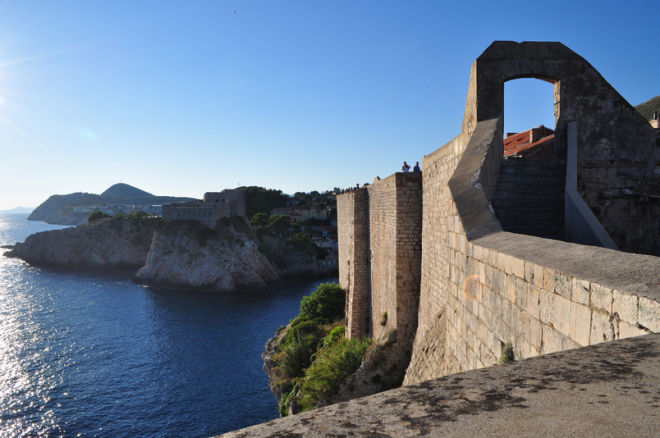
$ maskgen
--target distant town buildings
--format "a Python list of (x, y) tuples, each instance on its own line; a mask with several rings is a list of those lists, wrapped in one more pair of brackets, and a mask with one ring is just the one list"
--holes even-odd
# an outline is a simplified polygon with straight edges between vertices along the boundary
[(108, 204), (100, 205), (96, 204), (94, 205), (86, 205), (73, 207), (73, 212), (76, 213), (88, 215), (95, 211), (100, 211), (108, 215), (125, 214), (127, 215), (131, 213), (143, 211), (150, 214), (161, 215), (161, 206), (148, 204), (147, 205), (139, 204)]
[(168, 204), (162, 206), (162, 218), (172, 220), (194, 220), (202, 223), (210, 228), (214, 228), (219, 219), (225, 217), (237, 216), (246, 217), (245, 191), (238, 189), (227, 189), (220, 192), (211, 192), (205, 193), (203, 201), (193, 201)]

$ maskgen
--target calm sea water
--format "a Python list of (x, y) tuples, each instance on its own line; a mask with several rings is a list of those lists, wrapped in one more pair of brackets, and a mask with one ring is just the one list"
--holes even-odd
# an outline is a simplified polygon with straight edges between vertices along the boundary
[[(268, 292), (224, 294), (154, 290), (131, 284), (129, 272), (80, 272), (36, 268), (15, 259), (0, 257), (0, 436), (166, 437), (206, 437), (277, 418), (277, 403), (269, 390), (267, 377), (262, 370), (261, 354), (267, 341), (278, 327), (297, 315), (300, 300), (321, 282), (302, 282)], [(0, 245), (12, 244), (35, 232), (62, 227), (26, 221), (27, 215), (0, 215)]]

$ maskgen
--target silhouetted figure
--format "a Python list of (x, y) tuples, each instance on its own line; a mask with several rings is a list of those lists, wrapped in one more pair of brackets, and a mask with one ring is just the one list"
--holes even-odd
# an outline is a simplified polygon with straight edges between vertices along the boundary
[(420, 165), (419, 167), (419, 162), (416, 162), (416, 164), (413, 169), (414, 172), (421, 172)]

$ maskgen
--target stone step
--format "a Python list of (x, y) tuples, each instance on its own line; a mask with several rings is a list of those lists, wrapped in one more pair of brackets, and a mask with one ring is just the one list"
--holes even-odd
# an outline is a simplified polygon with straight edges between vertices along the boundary
[(513, 159), (504, 159), (502, 162), (502, 166), (507, 167), (534, 167), (532, 166), (541, 167), (565, 167), (565, 160), (556, 160), (552, 159), (548, 160), (544, 159)]
[(534, 218), (532, 217), (547, 218), (551, 217), (563, 219), (564, 215), (564, 211), (563, 207), (554, 207), (556, 208), (540, 209), (530, 209), (518, 208), (500, 209), (497, 211), (499, 219), (510, 218)]
[(501, 212), (505, 214), (509, 211), (529, 210), (532, 211), (564, 211), (564, 199), (550, 200), (538, 200), (516, 199), (494, 199), (491, 203), (493, 207), (498, 213)]
[(545, 181), (541, 182), (537, 181), (515, 182), (504, 182), (498, 181), (497, 190), (507, 192), (522, 192), (537, 191), (541, 192), (543, 191), (564, 192), (565, 188), (565, 182), (549, 182)]
[(496, 190), (493, 197), (494, 200), (511, 200), (516, 199), (533, 201), (536, 200), (564, 200), (564, 192), (550, 191), (541, 191), (537, 190), (527, 191), (522, 190), (518, 191), (504, 191)]
[(514, 210), (548, 210), (561, 209), (563, 212), (564, 204), (564, 199), (533, 200), (519, 199), (501, 199), (493, 199), (491, 202), (494, 209), (503, 211)]
[(565, 175), (562, 171), (562, 173), (532, 173), (528, 174), (520, 173), (510, 173), (500, 174), (498, 178), (498, 182), (516, 182), (523, 183), (529, 181), (541, 182), (558, 183), (565, 184)]
[(561, 227), (563, 230), (564, 222), (563, 217), (553, 216), (546, 217), (538, 216), (527, 216), (523, 217), (499, 217), (498, 219), (503, 229), (509, 230), (510, 228), (521, 227)]

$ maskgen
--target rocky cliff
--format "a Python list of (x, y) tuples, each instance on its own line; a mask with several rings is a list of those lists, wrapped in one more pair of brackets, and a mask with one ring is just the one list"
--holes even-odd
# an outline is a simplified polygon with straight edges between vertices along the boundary
[(138, 268), (144, 265), (151, 246), (151, 236), (154, 231), (157, 221), (153, 220), (112, 220), (69, 228), (38, 233), (29, 236), (24, 243), (17, 243), (12, 250), (4, 255), (10, 257), (20, 258), (31, 264), (71, 267), (133, 267)]
[(70, 267), (136, 268), (137, 272), (133, 280), (137, 283), (163, 288), (205, 290), (221, 292), (234, 291), (240, 289), (262, 289), (282, 278), (294, 275), (323, 275), (329, 273), (330, 268), (323, 267), (313, 257), (295, 250), (282, 239), (268, 235), (270, 255), (275, 255), (279, 267), (259, 250), (265, 245), (255, 237), (247, 223), (241, 218), (223, 219), (214, 230), (194, 221), (169, 221), (152, 218), (140, 219), (112, 219), (66, 229), (43, 232), (29, 236), (24, 243), (17, 243), (5, 256), (19, 258), (31, 264)]
[(137, 283), (161, 287), (221, 291), (231, 291), (239, 289), (262, 289), (280, 277), (266, 256), (260, 252), (246, 224), (242, 222), (243, 230), (239, 231), (241, 218), (221, 224), (218, 230), (212, 230), (197, 222), (185, 221), (167, 222), (153, 234), (151, 248), (144, 265), (133, 278)]

